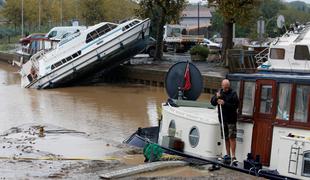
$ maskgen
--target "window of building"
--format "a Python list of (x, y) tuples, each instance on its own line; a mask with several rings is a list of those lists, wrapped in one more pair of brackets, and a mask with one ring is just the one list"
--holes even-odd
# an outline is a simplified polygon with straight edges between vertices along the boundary
[(294, 59), (297, 60), (310, 60), (310, 56), (308, 46), (306, 45), (297, 45), (295, 46)]
[(294, 121), (297, 122), (301, 122), (306, 123), (308, 118), (309, 103), (310, 87), (310, 86), (304, 85), (297, 85), (296, 88), (295, 106), (294, 117)]
[(189, 134), (189, 140), (190, 144), (193, 148), (197, 146), (199, 142), (199, 138), (200, 138), (199, 132), (197, 127), (192, 127)]
[(242, 115), (253, 115), (254, 98), (255, 94), (255, 82), (245, 82), (244, 85), (244, 91), (242, 109)]
[(280, 83), (279, 86), (278, 91), (277, 114), (276, 118), (278, 119), (285, 120), (289, 120), (290, 108), (291, 97), (292, 85), (287, 83)]
[(285, 55), (285, 49), (279, 48), (271, 48), (270, 51), (270, 58), (273, 59), (284, 59)]

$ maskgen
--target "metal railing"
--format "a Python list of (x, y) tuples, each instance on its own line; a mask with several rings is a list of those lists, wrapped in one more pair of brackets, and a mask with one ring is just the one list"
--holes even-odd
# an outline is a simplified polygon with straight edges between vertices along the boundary
[(266, 48), (254, 56), (257, 64), (260, 65), (267, 61), (268, 60), (269, 48)]

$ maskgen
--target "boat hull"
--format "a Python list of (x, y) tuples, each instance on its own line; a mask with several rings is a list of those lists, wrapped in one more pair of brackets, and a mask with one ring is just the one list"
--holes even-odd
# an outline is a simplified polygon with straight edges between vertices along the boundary
[[(181, 156), (187, 158), (184, 160), (192, 162), (198, 162), (201, 164), (216, 164), (221, 166), (227, 168), (255, 176), (260, 177), (277, 180), (286, 180), (290, 179), (295, 180), (295, 178), (288, 177), (277, 174), (277, 171), (270, 170), (266, 169), (262, 170), (256, 169), (249, 170), (244, 168), (244, 164), (242, 162), (238, 162), (238, 163), (234, 165), (226, 164), (221, 161), (220, 160), (219, 162), (217, 158), (209, 158), (205, 157), (197, 156), (172, 149), (167, 147), (161, 146), (165, 153), (170, 154)], [(122, 142), (136, 147), (143, 148), (146, 144), (151, 143), (159, 144), (158, 143), (157, 141), (158, 137), (158, 133), (160, 128), (157, 126), (153, 126), (155, 127), (140, 128), (125, 140)]]

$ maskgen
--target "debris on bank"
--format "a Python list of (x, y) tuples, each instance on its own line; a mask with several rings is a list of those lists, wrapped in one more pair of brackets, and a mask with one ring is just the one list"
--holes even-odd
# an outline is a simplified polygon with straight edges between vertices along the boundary
[[(84, 132), (67, 129), (47, 124), (25, 124), (25, 125), (14, 127), (0, 134), (0, 179), (43, 179), (47, 178), (66, 179), (100, 179), (100, 175), (111, 172), (118, 172), (127, 169), (132, 169), (138, 167), (154, 166), (151, 164), (145, 164), (142, 150), (128, 145), (114, 142), (108, 142), (102, 139), (95, 138), (91, 135)], [(210, 173), (207, 166), (198, 168), (187, 166), (185, 162), (181, 162), (182, 158), (169, 155), (164, 155), (161, 160), (174, 160), (171, 162), (159, 162), (156, 164), (165, 164), (164, 168), (158, 169), (150, 167), (152, 171), (129, 175), (121, 179), (177, 179), (182, 176), (182, 179), (204, 179), (207, 177), (215, 177), (235, 179), (239, 179), (243, 174), (223, 168), (219, 171)], [(182, 166), (177, 167), (169, 166), (175, 163)], [(249, 176), (251, 180), (253, 176)]]

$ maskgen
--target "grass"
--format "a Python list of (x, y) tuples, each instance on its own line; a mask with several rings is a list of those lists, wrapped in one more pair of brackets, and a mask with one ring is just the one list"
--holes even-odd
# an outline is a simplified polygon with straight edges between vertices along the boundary
[(16, 48), (16, 44), (17, 44), (20, 38), (20, 36), (10, 36), (12, 37), (1, 38), (0, 41), (0, 51), (8, 51), (12, 50)]

